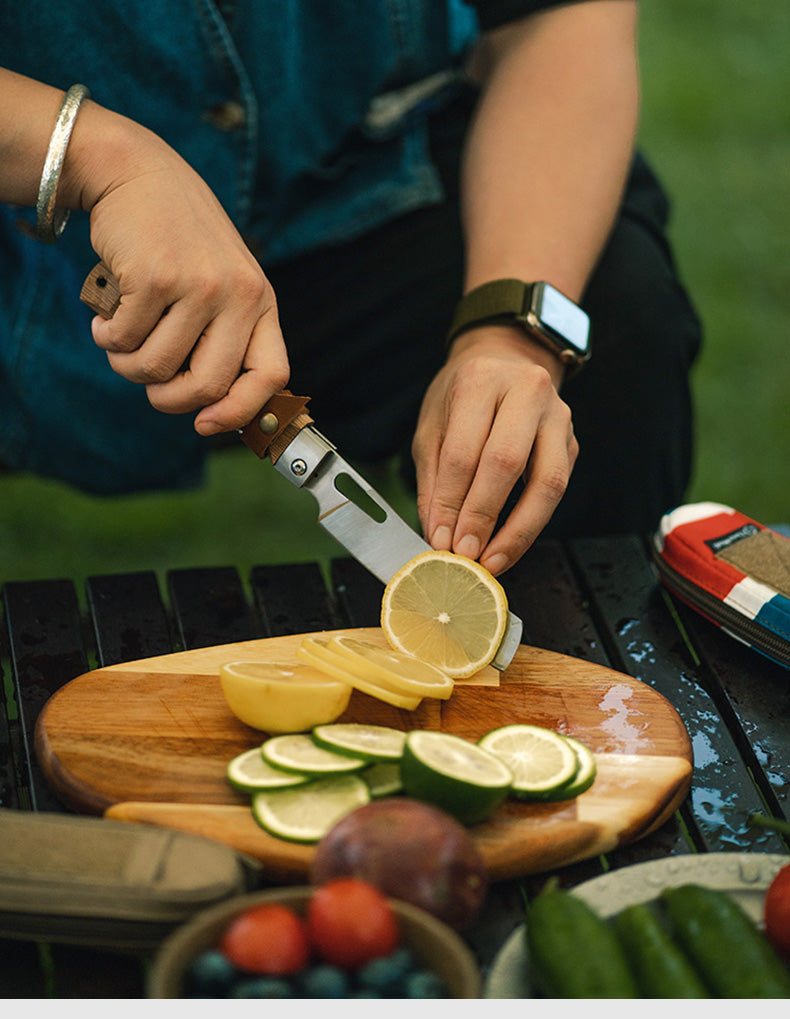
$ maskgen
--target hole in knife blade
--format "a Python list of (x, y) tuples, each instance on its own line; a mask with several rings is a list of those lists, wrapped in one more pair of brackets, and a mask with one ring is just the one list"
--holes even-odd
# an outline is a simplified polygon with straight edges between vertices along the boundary
[(340, 493), (376, 522), (383, 523), (387, 517), (386, 511), (373, 500), (363, 488), (349, 474), (339, 473), (334, 480), (335, 486)]

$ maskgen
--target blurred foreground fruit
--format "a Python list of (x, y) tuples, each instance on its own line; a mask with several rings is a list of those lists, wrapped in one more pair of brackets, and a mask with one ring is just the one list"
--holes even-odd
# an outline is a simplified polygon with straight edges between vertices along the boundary
[(218, 947), (223, 956), (241, 971), (251, 974), (280, 976), (294, 973), (302, 969), (308, 962), (310, 951), (308, 938), (304, 922), (293, 909), (277, 904), (269, 904), (250, 909), (233, 920), (224, 933)]
[(664, 889), (660, 896), (665, 905), (673, 938), (683, 949), (710, 989), (712, 998), (790, 998), (790, 974), (771, 944), (736, 900), (718, 889), (690, 883)]
[(767, 891), (764, 906), (764, 925), (766, 935), (776, 950), (786, 959), (790, 961), (790, 863), (779, 870), (773, 879)]
[(310, 872), (311, 883), (318, 886), (340, 876), (354, 876), (370, 882), (387, 895), (416, 905), (458, 930), (466, 929), (479, 913), (484, 902), (488, 883), (484, 862), (469, 832), (456, 820), (434, 806), (403, 798), (394, 798), (372, 802), (353, 811), (338, 821), (317, 846)]
[(309, 940), (321, 958), (330, 964), (350, 970), (357, 970), (371, 961), (391, 954), (399, 943), (399, 932), (397, 920), (385, 896), (374, 886), (356, 878), (337, 878), (314, 889), (307, 907), (306, 921)]

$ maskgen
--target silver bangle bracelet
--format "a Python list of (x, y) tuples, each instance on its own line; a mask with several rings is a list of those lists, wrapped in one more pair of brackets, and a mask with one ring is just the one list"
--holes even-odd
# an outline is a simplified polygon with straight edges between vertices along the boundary
[(54, 243), (63, 232), (70, 210), (56, 209), (55, 205), (59, 181), (68, 145), (79, 108), (83, 100), (91, 95), (88, 88), (80, 83), (69, 88), (63, 100), (50, 141), (43, 169), (36, 207), (36, 231), (38, 239), (47, 243)]

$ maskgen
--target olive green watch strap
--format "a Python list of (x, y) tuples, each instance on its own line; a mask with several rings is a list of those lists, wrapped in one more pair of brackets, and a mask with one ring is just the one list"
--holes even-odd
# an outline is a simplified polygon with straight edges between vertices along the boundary
[(448, 346), (463, 332), (486, 324), (513, 324), (515, 320), (522, 320), (517, 323), (526, 328), (526, 316), (530, 303), (532, 285), (517, 279), (501, 279), (482, 284), (465, 295), (458, 304), (447, 337)]

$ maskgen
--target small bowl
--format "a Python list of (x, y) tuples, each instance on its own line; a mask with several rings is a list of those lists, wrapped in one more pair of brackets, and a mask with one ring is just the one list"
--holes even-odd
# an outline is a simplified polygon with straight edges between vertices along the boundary
[[(147, 998), (171, 999), (183, 997), (185, 976), (194, 958), (217, 943), (222, 932), (233, 918), (253, 906), (275, 903), (288, 906), (303, 914), (312, 891), (311, 887), (299, 886), (251, 893), (236, 897), (199, 913), (165, 940), (158, 951), (148, 976)], [(398, 917), (403, 945), (409, 948), (424, 967), (435, 973), (444, 982), (450, 998), (480, 998), (482, 985), (481, 974), (471, 951), (456, 932), (433, 916), (415, 906), (398, 900), (390, 899), (390, 904)]]

